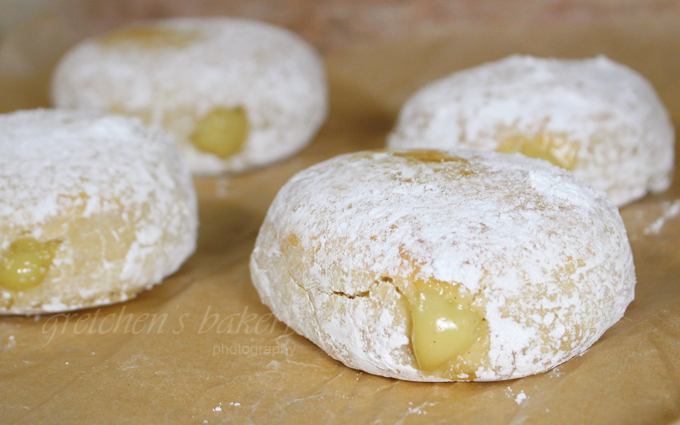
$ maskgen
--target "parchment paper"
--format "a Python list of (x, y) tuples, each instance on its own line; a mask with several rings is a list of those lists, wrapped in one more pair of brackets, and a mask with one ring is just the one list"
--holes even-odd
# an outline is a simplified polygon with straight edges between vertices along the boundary
[[(651, 80), (673, 115), (676, 128), (680, 119), (680, 26), (677, 21), (660, 19), (655, 21), (614, 23), (576, 27), (542, 27), (456, 28), (444, 33), (415, 34), (411, 37), (335, 52), (326, 58), (331, 88), (331, 111), (328, 121), (311, 145), (297, 156), (267, 168), (236, 176), (197, 179), (201, 223), (198, 250), (180, 271), (155, 288), (126, 303), (68, 314), (0, 318), (0, 422), (5, 423), (340, 423), (583, 424), (666, 424), (680, 417), (680, 231), (678, 173), (671, 191), (648, 197), (622, 209), (634, 253), (638, 282), (636, 297), (623, 318), (585, 354), (545, 374), (506, 382), (433, 384), (406, 382), (369, 375), (341, 365), (307, 340), (288, 330), (262, 305), (250, 281), (247, 263), (261, 221), (278, 188), (298, 170), (341, 153), (382, 146), (403, 101), (422, 84), (458, 69), (517, 53), (580, 58), (601, 53), (633, 67)], [(59, 52), (78, 38), (76, 33), (52, 37), (48, 36), (12, 44), (14, 52), (0, 49), (0, 107), (3, 111), (46, 105), (47, 75)]]

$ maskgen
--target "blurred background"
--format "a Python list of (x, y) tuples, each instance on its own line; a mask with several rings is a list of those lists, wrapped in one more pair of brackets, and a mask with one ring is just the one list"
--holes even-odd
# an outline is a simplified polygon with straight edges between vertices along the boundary
[(48, 92), (49, 76), (55, 64), (66, 50), (87, 36), (98, 34), (132, 21), (177, 16), (227, 16), (251, 18), (283, 26), (296, 32), (319, 49), (326, 59), (330, 74), (331, 90), (352, 90), (370, 102), (381, 102), (386, 117), (393, 117), (404, 99), (423, 84), (459, 69), (516, 53), (544, 56), (581, 57), (603, 54), (633, 67), (652, 81), (657, 88), (666, 87), (660, 94), (678, 122), (680, 107), (669, 103), (680, 95), (680, 60), (675, 39), (680, 38), (680, 0), (336, 0), (0, 0), (0, 112), (49, 105)]
[(0, 36), (9, 32), (12, 27), (19, 25), (29, 26), (47, 20), (67, 19), (82, 32), (85, 21), (93, 24), (89, 31), (104, 30), (131, 20), (178, 16), (197, 16), (220, 15), (247, 17), (281, 25), (297, 32), (324, 52), (349, 45), (424, 31), (431, 31), (458, 25), (549, 25), (555, 23), (581, 25), (593, 22), (675, 17), (680, 25), (680, 1), (674, 0), (524, 0), (518, 1), (496, 0), (236, 0), (1, 0), (0, 5)]

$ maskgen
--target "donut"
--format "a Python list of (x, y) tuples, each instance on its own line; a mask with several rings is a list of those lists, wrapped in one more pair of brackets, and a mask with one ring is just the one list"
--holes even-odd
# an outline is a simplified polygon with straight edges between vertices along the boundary
[(323, 65), (319, 55), (301, 38), (285, 29), (254, 21), (226, 18), (176, 18), (139, 23), (99, 37), (85, 40), (74, 47), (62, 58), (53, 75), (51, 89), (53, 104), (57, 107), (83, 109), (137, 116), (150, 125), (162, 128), (173, 135), (192, 172), (196, 174), (214, 174), (226, 172), (238, 172), (270, 163), (291, 155), (308, 144), (324, 121), (327, 111), (327, 87)]
[(584, 352), (621, 317), (634, 296), (635, 274), (631, 250), (621, 216), (606, 195), (571, 173), (542, 160), (494, 152), (419, 150), (362, 151), (335, 157), (298, 173), (282, 187), (272, 204), (261, 227), (250, 262), (251, 278), (262, 300), (279, 319), (344, 365), (377, 375), (413, 381), (490, 381), (512, 379), (544, 372)]
[(544, 59), (525, 56), (512, 56), (505, 59), (458, 72), (428, 85), (413, 95), (402, 108), (396, 126), (388, 137), (389, 148), (440, 149), (463, 148), (511, 153), (518, 152), (528, 156), (545, 160), (571, 171), (606, 192), (615, 205), (620, 206), (642, 197), (647, 193), (664, 191), (670, 186), (674, 162), (674, 130), (669, 116), (651, 84), (638, 73), (603, 56), (581, 60)]
[(197, 204), (190, 173), (167, 135), (144, 125), (137, 119), (82, 111), (32, 110), (0, 115), (0, 314), (26, 314), (66, 311), (127, 300), (176, 271), (195, 248), (197, 233)]

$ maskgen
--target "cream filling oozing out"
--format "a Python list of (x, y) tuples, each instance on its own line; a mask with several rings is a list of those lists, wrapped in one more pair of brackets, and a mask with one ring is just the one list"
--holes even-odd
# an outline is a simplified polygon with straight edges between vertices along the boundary
[[(419, 280), (414, 283), (415, 291), (413, 296), (406, 298), (411, 316), (411, 345), (419, 367), (423, 370), (429, 372), (435, 372), (439, 369), (445, 368), (450, 361), (464, 356), (476, 342), (480, 340), (484, 333), (486, 328), (483, 324), (483, 318), (472, 308), (469, 296), (463, 297), (456, 286), (446, 283), (433, 280), (426, 282)], [(450, 377), (448, 372), (442, 371), (443, 377)], [(456, 376), (460, 371), (451, 370)]]
[(578, 142), (568, 140), (566, 135), (549, 133), (538, 133), (532, 137), (521, 135), (514, 135), (503, 139), (496, 150), (497, 152), (506, 153), (520, 153), (528, 157), (545, 160), (555, 165), (570, 171), (573, 170), (577, 162), (577, 156), (580, 146)]
[(26, 237), (17, 240), (12, 243), (9, 248), (0, 254), (0, 286), (9, 289), (17, 291), (23, 291), (36, 287), (42, 283), (48, 273), (53, 261), (55, 253), (60, 243), (59, 241), (55, 240), (44, 242), (40, 242), (33, 238)]
[(245, 109), (241, 107), (231, 108), (219, 107), (212, 110), (196, 122), (193, 132), (190, 137), (192, 144), (200, 151), (213, 154), (223, 159), (225, 159), (241, 151), (250, 131), (250, 127)]
[[(229, 108), (225, 107), (216, 107), (198, 119), (194, 118), (192, 110), (184, 110), (166, 111), (159, 125), (169, 132), (175, 134), (179, 133), (173, 128), (173, 121), (189, 119), (194, 121), (192, 130), (188, 137), (189, 142), (200, 152), (212, 154), (222, 159), (226, 159), (242, 151), (251, 131), (251, 126), (244, 108), (240, 107)], [(154, 125), (153, 112), (149, 109), (130, 111), (119, 105), (110, 107), (109, 112), (130, 117), (136, 117), (142, 120), (146, 125)]]

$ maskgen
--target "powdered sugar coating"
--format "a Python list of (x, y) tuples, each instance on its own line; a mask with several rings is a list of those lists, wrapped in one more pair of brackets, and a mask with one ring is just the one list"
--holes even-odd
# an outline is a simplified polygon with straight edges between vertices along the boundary
[[(62, 60), (55, 72), (52, 87), (52, 97), (55, 106), (127, 113), (143, 117), (148, 123), (165, 129), (175, 136), (182, 153), (194, 173), (234, 172), (261, 165), (289, 156), (306, 145), (324, 121), (327, 110), (327, 90), (323, 65), (319, 56), (304, 40), (289, 31), (263, 23), (232, 18), (180, 18), (146, 22), (132, 28), (168, 31), (169, 42), (163, 46), (161, 33), (159, 45), (145, 45), (144, 41), (129, 41), (103, 38), (85, 40), (72, 49)], [(226, 159), (197, 150), (188, 139), (197, 121), (216, 107), (245, 108), (251, 131), (242, 151)]]
[(143, 125), (140, 120), (85, 112), (50, 110), (33, 110), (0, 115), (0, 254), (19, 238), (31, 237), (40, 241), (59, 240), (60, 244), (48, 275), (40, 285), (24, 292), (11, 291), (1, 287), (0, 313), (30, 313), (62, 311), (125, 300), (174, 272), (194, 250), (197, 233), (197, 205), (191, 177), (169, 138), (164, 134)]
[(455, 73), (428, 85), (413, 95), (403, 107), (397, 125), (389, 137), (388, 146), (392, 148), (420, 148), (449, 149), (457, 147), (479, 150), (497, 150), (504, 136), (521, 135), (532, 137), (539, 133), (559, 134), (580, 145), (573, 172), (606, 192), (615, 205), (623, 205), (645, 195), (648, 191), (659, 192), (669, 188), (674, 161), (674, 131), (669, 115), (650, 83), (634, 70), (601, 56), (592, 59), (576, 60), (540, 59), (527, 56), (512, 56), (502, 60)]
[(251, 277), (262, 299), (280, 319), (346, 365), (379, 375), (417, 381), (445, 381), (443, 377), (418, 370), (410, 345), (410, 319), (404, 298), (417, 279), (447, 282), (472, 295), (483, 311), (490, 330), (489, 351), (470, 376), (461, 373), (451, 379), (484, 381), (516, 378), (543, 372), (585, 351), (611, 326), (619, 320), (634, 296), (635, 276), (632, 255), (621, 217), (604, 193), (550, 163), (521, 156), (460, 150), (446, 153), (454, 159), (423, 161), (408, 151), (366, 152), (342, 155), (298, 173), (281, 190), (271, 206), (259, 234), (251, 260)]

